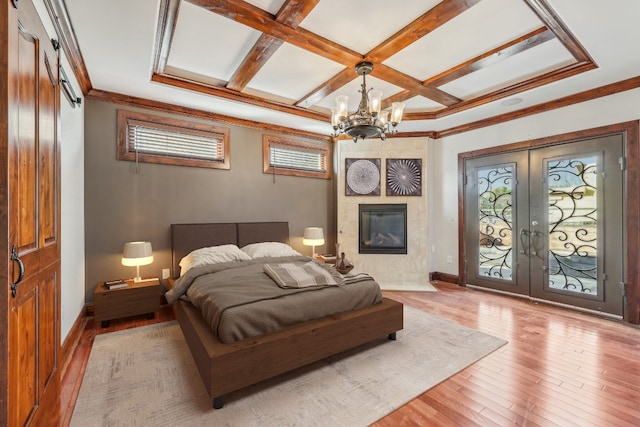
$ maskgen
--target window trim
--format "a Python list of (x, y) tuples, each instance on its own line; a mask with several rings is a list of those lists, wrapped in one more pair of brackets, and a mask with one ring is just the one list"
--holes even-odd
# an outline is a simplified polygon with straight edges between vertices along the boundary
[[(118, 109), (117, 114), (117, 159), (120, 160), (193, 167), (220, 169), (230, 169), (230, 130), (227, 128), (196, 122), (145, 113)], [(151, 127), (165, 128), (171, 131), (191, 135), (205, 134), (209, 136), (222, 139), (223, 147), (223, 160), (210, 160), (144, 153), (139, 153), (129, 150), (129, 142), (128, 138), (130, 125), (146, 123)]]
[[(313, 143), (291, 138), (283, 137), (272, 135), (263, 135), (263, 173), (268, 174), (294, 176), (327, 179), (331, 179), (332, 175), (332, 144), (327, 142), (321, 142)], [(321, 172), (319, 171), (301, 170), (276, 167), (272, 167), (270, 161), (270, 149), (272, 145), (287, 147), (294, 149), (300, 149), (300, 151), (311, 151), (321, 153), (325, 156), (326, 170)]]

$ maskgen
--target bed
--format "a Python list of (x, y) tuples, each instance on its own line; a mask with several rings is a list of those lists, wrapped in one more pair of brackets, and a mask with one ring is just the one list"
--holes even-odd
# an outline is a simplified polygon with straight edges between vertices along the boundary
[[(397, 331), (403, 329), (403, 304), (383, 297), (381, 303), (296, 324), (278, 331), (229, 343), (223, 343), (214, 332), (198, 309), (188, 301), (179, 299), (172, 303), (175, 313), (214, 408), (219, 410), (224, 404), (224, 396), (232, 392), (371, 341), (386, 337), (395, 341)], [(289, 243), (289, 231), (287, 222), (254, 222), (240, 223), (172, 224), (171, 229), (172, 255), (172, 279), (168, 282), (171, 288), (180, 274), (180, 260), (192, 251), (203, 247), (234, 244), (241, 248), (252, 243), (265, 242), (276, 242)]]

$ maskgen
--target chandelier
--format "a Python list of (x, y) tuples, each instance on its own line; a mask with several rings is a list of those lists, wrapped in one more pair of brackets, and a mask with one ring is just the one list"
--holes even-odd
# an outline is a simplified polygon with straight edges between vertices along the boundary
[(332, 110), (332, 116), (331, 120), (334, 132), (331, 136), (336, 137), (342, 134), (349, 135), (355, 143), (359, 138), (363, 140), (368, 137), (378, 137), (384, 141), (387, 133), (392, 134), (397, 132), (396, 127), (401, 121), (405, 104), (398, 102), (392, 103), (391, 116), (387, 110), (381, 111), (382, 97), (382, 90), (366, 89), (366, 76), (372, 72), (373, 64), (369, 62), (361, 62), (356, 65), (355, 70), (357, 74), (362, 75), (363, 81), (360, 92), (361, 98), (357, 111), (352, 114), (348, 115), (348, 95), (341, 95), (336, 98), (336, 107)]

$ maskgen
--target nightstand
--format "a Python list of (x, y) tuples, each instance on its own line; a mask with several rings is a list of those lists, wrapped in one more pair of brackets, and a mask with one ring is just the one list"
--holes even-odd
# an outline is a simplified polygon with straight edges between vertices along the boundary
[(156, 312), (160, 307), (160, 300), (161, 292), (159, 278), (153, 278), (135, 282), (133, 280), (126, 280), (127, 286), (119, 289), (107, 289), (102, 281), (96, 286), (94, 294), (94, 309), (95, 321), (102, 321), (102, 327), (109, 326), (109, 320), (119, 318), (143, 314), (147, 314), (148, 318), (153, 318)]

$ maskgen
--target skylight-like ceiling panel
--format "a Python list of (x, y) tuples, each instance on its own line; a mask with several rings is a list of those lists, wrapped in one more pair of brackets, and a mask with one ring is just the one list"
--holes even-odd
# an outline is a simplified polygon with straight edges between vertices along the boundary
[(261, 33), (252, 29), (187, 2), (182, 1), (169, 56), (166, 65), (176, 68), (226, 81), (231, 78), (245, 56), (253, 46)]
[(540, 20), (522, 0), (483, 0), (471, 8), (386, 60), (384, 64), (420, 80), (425, 80), (431, 77), (511, 41), (543, 26)]
[(444, 85), (440, 89), (462, 99), (467, 99), (482, 95), (494, 90), (500, 89), (570, 64), (576, 62), (574, 58), (558, 40), (554, 39), (488, 67), (475, 72)]
[(344, 66), (290, 44), (284, 43), (273, 55), (250, 82), (247, 88), (297, 101), (344, 69)]
[[(360, 91), (362, 82), (362, 77), (358, 75), (354, 72), (354, 80), (333, 93), (329, 95), (316, 104), (315, 106), (330, 109), (335, 107), (335, 98), (339, 95), (347, 95), (349, 98), (349, 112), (353, 112), (358, 108), (361, 97)], [(372, 89), (381, 90), (383, 93), (383, 99), (399, 92), (403, 90), (403, 89), (397, 86), (369, 75), (366, 78), (367, 89)]]
[(362, 54), (367, 53), (415, 19), (441, 2), (441, 0), (406, 0), (393, 4), (387, 0), (322, 0), (301, 23), (302, 27), (338, 44)]
[(278, 12), (284, 3), (285, 0), (244, 0), (247, 2), (274, 15)]

